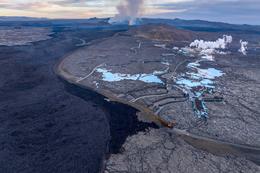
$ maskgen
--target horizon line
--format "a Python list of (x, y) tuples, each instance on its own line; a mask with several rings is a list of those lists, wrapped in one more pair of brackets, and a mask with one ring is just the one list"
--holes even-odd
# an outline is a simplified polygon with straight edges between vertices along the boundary
[[(154, 17), (145, 16), (143, 17), (139, 17), (136, 19), (150, 19), (167, 20), (177, 20), (194, 21), (201, 21), (215, 23), (220, 23), (234, 25), (241, 25), (256, 26), (260, 26), (260, 24), (255, 24), (237, 23), (233, 23), (221, 21), (206, 20), (200, 19), (189, 19), (181, 18), (175, 17), (177, 18), (172, 18)], [(77, 18), (64, 18), (46, 17), (42, 17), (24, 16), (20, 16), (4, 15), (0, 15), (0, 18), (6, 17), (7, 18), (29, 18), (33, 19), (50, 20), (81, 20), (98, 19), (109, 19), (114, 17), (101, 17)], [(13, 21), (15, 20), (11, 20), (9, 21)], [(0, 20), (1, 22), (1, 18)], [(6, 21), (8, 21), (7, 19)], [(26, 21), (25, 19), (24, 21)], [(38, 20), (34, 20), (36, 21)]]

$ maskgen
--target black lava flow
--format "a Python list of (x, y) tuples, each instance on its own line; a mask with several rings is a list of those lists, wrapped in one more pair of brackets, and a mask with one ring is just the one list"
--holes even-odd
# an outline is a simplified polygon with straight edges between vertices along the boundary
[(94, 93), (70, 84), (62, 82), (54, 73), (53, 68), (60, 58), (77, 49), (78, 40), (74, 39), (75, 37), (84, 39), (88, 42), (95, 39), (108, 37), (122, 30), (118, 28), (114, 30), (94, 29), (90, 30), (86, 29), (65, 29), (67, 28), (54, 28), (55, 33), (52, 39), (35, 43), (29, 46), (16, 46), (12, 47), (0, 46), (0, 145), (0, 173), (91, 173), (95, 173), (100, 171), (105, 156), (110, 153), (119, 153), (122, 145), (128, 136), (136, 133), (150, 127), (155, 127), (154, 124), (141, 123), (137, 119), (135, 110), (126, 105), (110, 103), (105, 102), (103, 97)]
[(97, 105), (103, 108), (107, 113), (107, 118), (109, 122), (109, 123), (111, 138), (109, 142), (109, 149), (108, 153), (111, 154), (115, 154), (120, 153), (122, 148), (121, 148), (125, 141), (127, 137), (136, 134), (137, 132), (144, 131), (150, 127), (153, 128), (160, 128), (154, 123), (147, 123), (139, 121), (136, 114), (139, 111), (127, 105), (116, 102), (112, 102), (108, 101), (105, 97), (88, 89), (63, 81), (66, 87), (66, 90), (70, 93), (79, 97), (87, 101), (93, 101)]

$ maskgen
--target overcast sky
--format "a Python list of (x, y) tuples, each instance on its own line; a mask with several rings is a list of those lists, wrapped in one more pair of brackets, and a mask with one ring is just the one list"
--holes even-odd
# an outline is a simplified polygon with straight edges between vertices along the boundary
[[(145, 4), (143, 8), (142, 15), (146, 17), (175, 18), (194, 19), (198, 19), (214, 21), (220, 21), (232, 23), (247, 24), (256, 24), (260, 25), (260, 0), (145, 0)], [(108, 17), (113, 16), (116, 12), (116, 6), (121, 0), (0, 0), (0, 16), (26, 16), (37, 17), (60, 18), (79, 18), (102, 17)]]

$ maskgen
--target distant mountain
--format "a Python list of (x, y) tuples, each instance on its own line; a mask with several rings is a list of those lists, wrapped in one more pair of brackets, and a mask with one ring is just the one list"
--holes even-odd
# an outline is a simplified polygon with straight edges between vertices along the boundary
[(142, 18), (138, 23), (142, 24), (140, 25), (147, 24), (166, 24), (170, 25), (183, 29), (187, 29), (195, 31), (219, 32), (223, 31), (227, 32), (228, 31), (241, 31), (245, 32), (247, 31), (251, 33), (256, 32), (254, 33), (260, 34), (260, 26), (256, 25), (257, 26), (251, 25), (244, 25), (232, 24), (220, 22), (214, 22), (199, 20), (186, 20), (175, 18), (177, 19), (162, 19), (146, 18)]
[[(220, 22), (214, 22), (199, 20), (186, 20), (175, 18), (177, 19), (166, 19), (146, 18), (142, 18), (137, 21), (137, 25), (158, 24), (165, 24), (176, 27), (176, 28), (190, 30), (195, 31), (218, 32), (236, 32), (256, 34), (260, 34), (260, 25), (244, 25), (232, 24)], [(16, 16), (12, 17), (6, 16), (0, 16), (0, 26), (35, 26), (48, 27), (52, 26), (61, 27), (71, 27), (71, 29), (75, 28), (83, 28), (81, 29), (92, 27), (92, 28), (103, 27), (112, 27), (108, 22), (110, 18), (97, 18), (75, 19), (58, 19), (38, 18), (30, 17)], [(127, 24), (120, 23), (113, 26), (114, 27), (123, 27), (128, 28)]]
[(0, 16), (0, 21), (38, 21), (49, 20), (46, 18), (37, 18), (31, 17), (17, 16)]

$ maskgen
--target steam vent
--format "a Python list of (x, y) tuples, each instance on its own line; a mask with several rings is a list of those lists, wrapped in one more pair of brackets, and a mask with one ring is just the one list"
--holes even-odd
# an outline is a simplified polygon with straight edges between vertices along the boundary
[[(58, 75), (69, 82), (105, 96), (108, 102), (119, 102), (130, 106), (138, 110), (138, 120), (145, 122), (154, 122), (161, 128), (157, 129), (149, 129), (145, 132), (140, 132), (127, 138), (122, 147), (123, 153), (113, 153), (105, 163), (105, 172), (159, 172), (163, 170), (185, 172), (203, 172), (203, 169), (212, 168), (212, 172), (259, 172), (260, 154), (260, 115), (259, 109), (260, 81), (260, 63), (259, 58), (255, 54), (260, 52), (256, 39), (260, 39), (259, 36), (249, 38), (244, 35), (236, 33), (212, 32), (208, 33), (188, 31), (165, 25), (145, 25), (133, 27), (127, 31), (118, 33), (111, 37), (90, 42), (88, 46), (81, 48), (67, 56), (61, 61), (57, 68)], [(237, 64), (243, 64), (239, 68)], [(224, 167), (218, 167), (223, 163)]]

